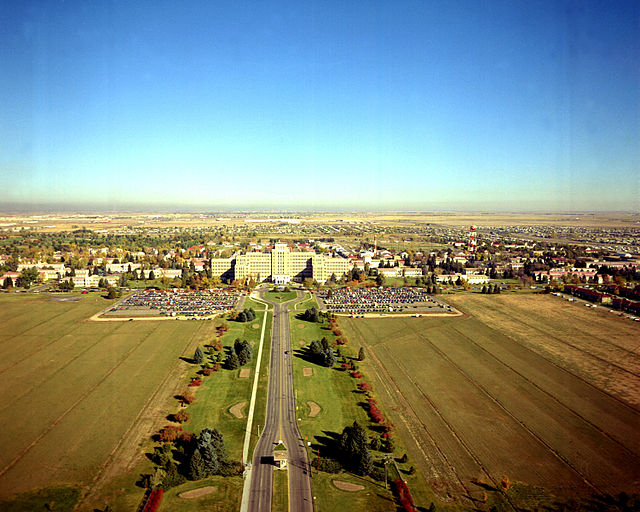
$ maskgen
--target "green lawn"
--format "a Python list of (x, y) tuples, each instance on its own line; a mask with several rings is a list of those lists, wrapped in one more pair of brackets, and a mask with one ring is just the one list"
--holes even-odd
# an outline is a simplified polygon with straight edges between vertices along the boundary
[[(240, 378), (241, 369), (231, 371), (223, 368), (204, 379), (203, 385), (196, 389), (196, 402), (187, 408), (192, 417), (191, 421), (184, 426), (196, 434), (206, 427), (217, 428), (222, 432), (230, 457), (239, 461), (241, 458), (249, 404), (255, 371), (255, 367), (264, 313), (258, 312), (254, 321), (245, 323), (225, 321), (230, 327), (223, 337), (225, 360), (227, 349), (231, 348), (236, 338), (254, 343), (252, 361), (242, 368), (251, 370), (249, 377)], [(264, 394), (267, 386), (259, 387), (266, 382), (271, 338), (271, 315), (268, 315), (262, 357), (262, 371), (259, 383), (258, 395), (262, 400), (256, 403), (254, 419), (254, 428), (264, 416)], [(243, 418), (236, 418), (228, 409), (241, 402), (247, 402), (242, 409)]]
[(273, 475), (273, 479), (272, 512), (288, 512), (289, 503), (288, 502), (288, 474), (287, 470), (274, 470)]
[(286, 291), (288, 292), (281, 291), (269, 290), (265, 292), (265, 298), (272, 301), (282, 303), (294, 299), (297, 295), (295, 291)]
[[(336, 338), (326, 325), (298, 320), (291, 314), (291, 338), (294, 355), (294, 375), (300, 431), (312, 444), (313, 456), (332, 435), (340, 434), (345, 426), (351, 425), (355, 419), (366, 428), (372, 425), (365, 410), (358, 404), (363, 400), (363, 396), (356, 388), (357, 381), (347, 373), (336, 368), (326, 368), (304, 360), (303, 348), (311, 341), (325, 337), (332, 343)], [(335, 475), (314, 471), (313, 490), (316, 499), (315, 503), (317, 511), (354, 509), (359, 510), (388, 510), (394, 507), (391, 503), (391, 493), (369, 478), (362, 478), (346, 473)], [(364, 482), (365, 490), (354, 492), (341, 491), (331, 483), (333, 479)], [(320, 408), (320, 412), (315, 418), (308, 417), (312, 407), (307, 402), (315, 402)], [(302, 372), (304, 367), (311, 368), (314, 375), (305, 377)], [(353, 347), (346, 346), (341, 348), (342, 353), (353, 354)], [(305, 307), (317, 306), (314, 301), (308, 303)], [(378, 459), (381, 454), (374, 454)]]

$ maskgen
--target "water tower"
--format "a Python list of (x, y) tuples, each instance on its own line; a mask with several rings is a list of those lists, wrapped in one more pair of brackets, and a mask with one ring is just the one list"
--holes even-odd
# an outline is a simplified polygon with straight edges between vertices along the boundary
[(471, 225), (470, 228), (468, 243), (468, 251), (472, 253), (475, 253), (477, 246), (477, 229), (475, 225)]

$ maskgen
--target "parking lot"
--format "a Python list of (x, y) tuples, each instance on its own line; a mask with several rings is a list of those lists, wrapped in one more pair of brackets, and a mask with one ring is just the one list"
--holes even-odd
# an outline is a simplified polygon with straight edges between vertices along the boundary
[(105, 315), (112, 316), (119, 316), (123, 315), (132, 316), (169, 316), (204, 317), (219, 312), (229, 311), (234, 307), (241, 295), (238, 290), (216, 289), (202, 291), (184, 290), (141, 290), (129, 296), (109, 310)]
[(320, 290), (316, 295), (321, 309), (336, 313), (356, 315), (375, 312), (382, 313), (396, 313), (413, 314), (417, 316), (427, 313), (452, 313), (456, 312), (451, 306), (436, 299), (423, 288), (406, 288), (359, 288), (355, 289), (345, 288), (334, 290)]

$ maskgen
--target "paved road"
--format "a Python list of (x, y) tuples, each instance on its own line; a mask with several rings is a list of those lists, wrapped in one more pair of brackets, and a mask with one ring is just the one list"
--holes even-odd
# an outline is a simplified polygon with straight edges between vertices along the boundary
[(282, 304), (265, 300), (274, 306), (274, 318), (272, 330), (272, 341), (266, 421), (265, 428), (255, 448), (252, 464), (248, 510), (252, 512), (271, 512), (272, 497), (273, 459), (273, 449), (281, 439), (288, 450), (289, 511), (313, 511), (313, 500), (311, 488), (311, 474), (306, 449), (297, 425), (291, 349), (289, 331), (288, 305), (304, 297), (300, 291), (296, 299)]

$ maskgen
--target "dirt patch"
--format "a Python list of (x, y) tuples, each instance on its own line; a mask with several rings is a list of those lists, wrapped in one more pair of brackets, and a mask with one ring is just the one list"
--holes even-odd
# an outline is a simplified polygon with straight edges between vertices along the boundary
[(302, 324), (298, 324), (298, 329), (304, 329), (305, 327), (306, 326)]
[(259, 327), (259, 324), (255, 323), (254, 325), (253, 323), (251, 327), (254, 329), (259, 329), (260, 325)]
[(247, 378), (250, 376), (251, 370), (249, 369), (241, 369), (240, 374), (240, 378)]
[(313, 374), (313, 369), (309, 367), (304, 367), (303, 370), (303, 376), (308, 377), (312, 376)]
[(180, 498), (189, 499), (193, 499), (201, 497), (211, 493), (217, 491), (217, 486), (207, 486), (204, 487), (181, 493), (179, 495)]
[(248, 402), (244, 401), (232, 406), (229, 410), (229, 412), (235, 416), (237, 418), (243, 418), (242, 409), (246, 404)]
[(316, 403), (312, 401), (308, 401), (307, 404), (308, 404), (310, 408), (309, 417), (316, 417), (321, 411), (321, 410), (320, 406)]
[(72, 297), (51, 297), (48, 302), (63, 302), (76, 301), (80, 300), (80, 296), (76, 296)]
[(341, 490), (352, 492), (362, 491), (365, 487), (362, 485), (349, 482), (341, 481), (337, 480), (333, 480), (334, 486)]

